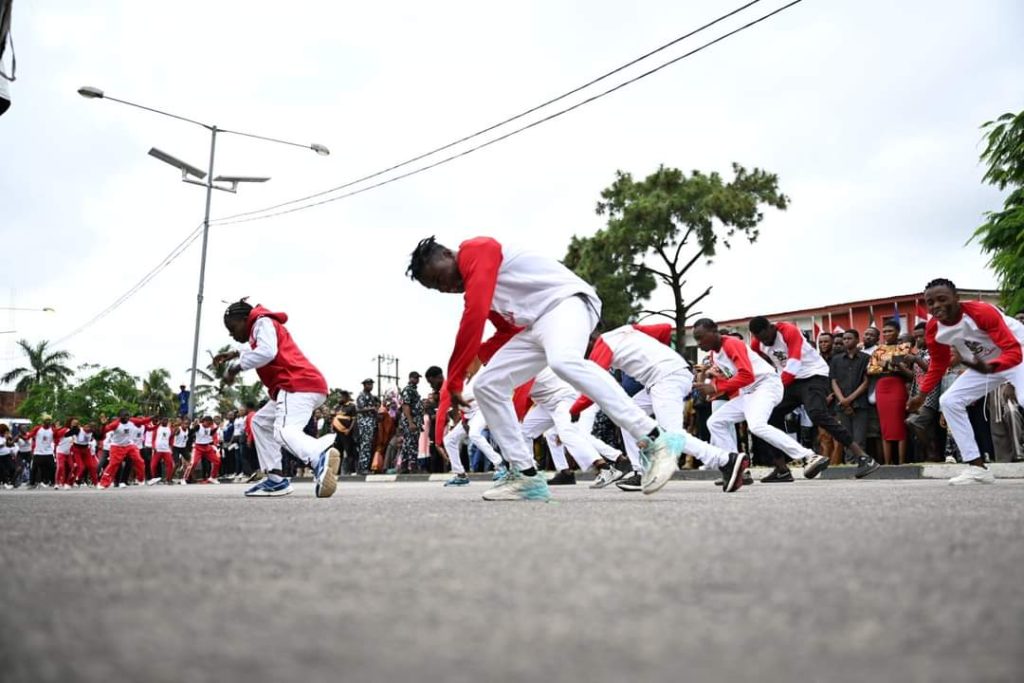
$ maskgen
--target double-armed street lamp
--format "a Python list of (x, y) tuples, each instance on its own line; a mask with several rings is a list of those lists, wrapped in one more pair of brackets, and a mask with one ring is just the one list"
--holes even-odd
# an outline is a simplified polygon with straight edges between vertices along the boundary
[(291, 146), (309, 149), (324, 157), (330, 154), (328, 148), (318, 143), (302, 144), (265, 136), (225, 129), (157, 109), (109, 96), (102, 89), (86, 86), (77, 90), (80, 95), (88, 99), (104, 99), (172, 118), (205, 128), (211, 133), (208, 171), (204, 171), (154, 147), (149, 150), (150, 155), (180, 170), (183, 182), (206, 187), (202, 246), (190, 380), (189, 419), (193, 419), (195, 408), (195, 393), (199, 340), (205, 279), (205, 274), (212, 193), (213, 189), (235, 193), (240, 183), (267, 182), (270, 177), (236, 176), (214, 176), (214, 168), (217, 134), (228, 133)]

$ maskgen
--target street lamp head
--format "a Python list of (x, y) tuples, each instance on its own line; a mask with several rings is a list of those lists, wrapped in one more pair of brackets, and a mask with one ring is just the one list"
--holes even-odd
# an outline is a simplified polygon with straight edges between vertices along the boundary
[(317, 143), (310, 144), (311, 149), (319, 155), (324, 156), (328, 156), (330, 153), (329, 149), (325, 146)]
[(102, 89), (90, 86), (83, 86), (76, 91), (83, 97), (90, 99), (99, 98), (104, 98), (104, 93)]
[(45, 307), (41, 310), (46, 313), (55, 313), (55, 309), (51, 307)]

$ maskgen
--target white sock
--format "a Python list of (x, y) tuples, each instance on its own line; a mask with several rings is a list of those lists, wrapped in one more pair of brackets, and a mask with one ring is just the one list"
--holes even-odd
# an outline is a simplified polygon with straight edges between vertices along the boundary
[(283, 476), (273, 473), (269, 473), (267, 476), (270, 481), (274, 483), (278, 483), (283, 480)]

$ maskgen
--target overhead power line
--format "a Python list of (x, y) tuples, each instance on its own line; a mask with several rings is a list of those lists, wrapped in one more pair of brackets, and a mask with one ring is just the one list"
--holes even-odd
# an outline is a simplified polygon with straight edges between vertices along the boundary
[[(318, 201), (293, 207), (279, 211), (257, 215), (240, 214), (234, 219), (225, 218), (214, 221), (221, 225), (230, 225), (268, 219), (312, 208), (354, 196), (427, 171), (455, 160), (509, 138), (564, 115), (658, 72), (682, 60), (692, 56), (724, 40), (756, 25), (798, 4), (804, 0), (793, 0), (787, 4), (653, 68), (613, 87), (591, 96), (577, 103), (487, 141), (433, 162), (368, 186)], [(277, 206), (286, 206), (290, 202)]]
[(202, 233), (203, 224), (201, 223), (177, 245), (152, 269), (145, 274), (142, 278), (105, 308), (87, 321), (54, 342), (55, 346), (61, 344), (79, 334), (114, 311), (143, 288), (154, 278), (182, 254)]
[(564, 93), (480, 130), (386, 168), (322, 191), (262, 208), (213, 219), (213, 222), (223, 222), (252, 215), (271, 211), (336, 192), (372, 179), (424, 159), (495, 130), (582, 91), (699, 33), (745, 10), (762, 0), (753, 0), (624, 64)]

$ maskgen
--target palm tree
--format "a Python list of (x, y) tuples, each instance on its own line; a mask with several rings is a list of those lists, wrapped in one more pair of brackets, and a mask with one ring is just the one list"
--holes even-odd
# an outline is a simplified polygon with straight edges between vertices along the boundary
[(173, 393), (168, 383), (170, 372), (165, 369), (161, 368), (150, 371), (149, 375), (143, 380), (140, 401), (145, 410), (151, 414), (156, 414), (168, 416), (174, 414), (176, 404)]
[(229, 345), (224, 345), (215, 352), (207, 350), (207, 354), (211, 357), (211, 361), (205, 370), (197, 368), (196, 372), (206, 383), (196, 385), (195, 403), (198, 415), (200, 405), (212, 397), (219, 405), (227, 402), (234, 403), (236, 393), (234, 388), (224, 383), (224, 378), (228, 364), (214, 365), (212, 359), (215, 355), (231, 351), (233, 347)]
[(0, 383), (17, 382), (15, 392), (26, 392), (34, 385), (48, 382), (56, 386), (63, 386), (74, 373), (72, 369), (62, 363), (71, 359), (71, 354), (65, 351), (50, 351), (48, 341), (42, 341), (34, 346), (24, 339), (20, 339), (17, 343), (28, 358), (29, 367), (19, 367), (12, 370), (0, 377)]

